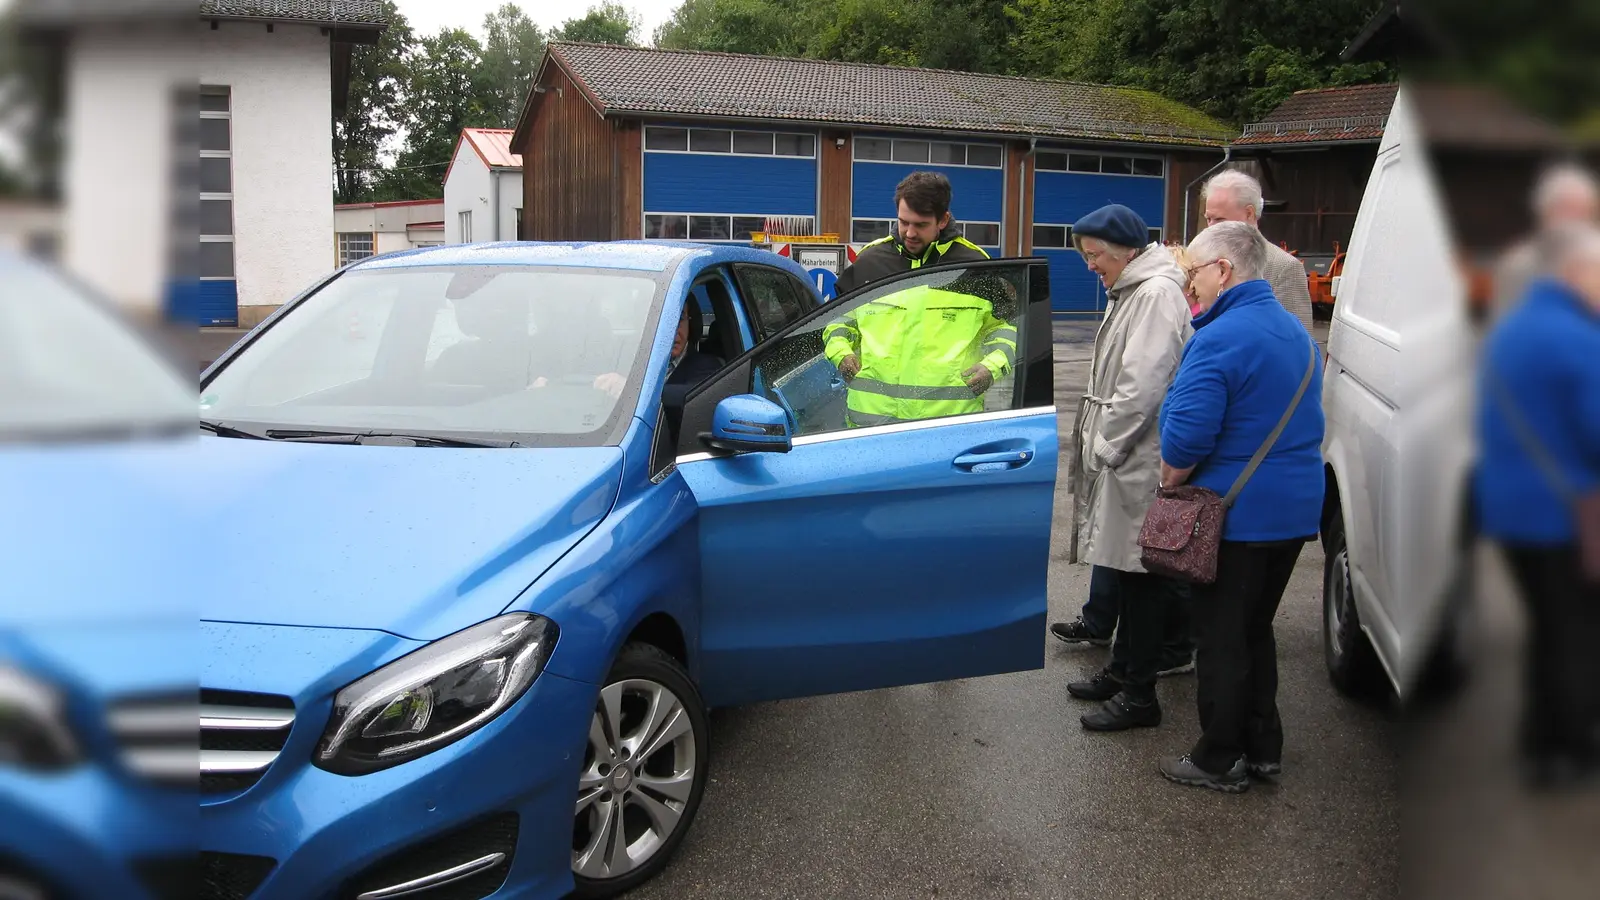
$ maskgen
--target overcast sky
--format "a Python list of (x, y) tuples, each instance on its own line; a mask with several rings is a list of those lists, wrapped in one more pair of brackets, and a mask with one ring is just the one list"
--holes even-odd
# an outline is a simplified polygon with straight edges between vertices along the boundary
[[(464, 27), (482, 40), (482, 23), (488, 14), (508, 0), (396, 0), (398, 6), (417, 34), (432, 34), (446, 27)], [(569, 19), (581, 17), (594, 4), (596, 0), (522, 0), (518, 4), (536, 24), (547, 31)], [(623, 5), (633, 10), (642, 20), (640, 39), (649, 44), (654, 31), (680, 4), (682, 0), (622, 0)]]

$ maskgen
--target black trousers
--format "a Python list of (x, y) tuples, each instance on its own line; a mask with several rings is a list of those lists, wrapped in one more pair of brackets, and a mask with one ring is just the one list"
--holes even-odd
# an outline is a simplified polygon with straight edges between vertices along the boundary
[(1600, 762), (1600, 748), (1595, 731), (1600, 719), (1600, 586), (1584, 580), (1576, 547), (1505, 547), (1505, 553), (1520, 592), (1528, 619), (1521, 746), (1524, 756), (1534, 760), (1563, 756), (1587, 763)]
[[(1088, 601), (1082, 606), (1082, 618), (1090, 630), (1097, 635), (1112, 634), (1117, 625), (1119, 612), (1120, 571), (1097, 565), (1092, 568)], [(1195, 650), (1189, 611), (1190, 598), (1188, 585), (1180, 582), (1169, 582), (1171, 592), (1163, 638), (1162, 665), (1191, 658)], [(1126, 653), (1126, 642), (1119, 641), (1113, 645), (1112, 658), (1114, 662)]]
[(1220, 548), (1217, 577), (1211, 585), (1191, 585), (1197, 652), (1196, 658), (1198, 711), (1202, 734), (1189, 756), (1203, 770), (1217, 774), (1229, 770), (1242, 755), (1259, 762), (1282, 762), (1283, 730), (1276, 703), (1278, 676), (1273, 620), (1304, 544), (1300, 541), (1257, 544), (1224, 541)]
[(1111, 674), (1122, 682), (1124, 692), (1136, 702), (1155, 702), (1157, 674), (1163, 660), (1164, 648), (1170, 641), (1182, 646), (1187, 644), (1189, 627), (1187, 605), (1189, 598), (1186, 585), (1158, 575), (1114, 570), (1117, 580), (1118, 619), (1110, 666)]

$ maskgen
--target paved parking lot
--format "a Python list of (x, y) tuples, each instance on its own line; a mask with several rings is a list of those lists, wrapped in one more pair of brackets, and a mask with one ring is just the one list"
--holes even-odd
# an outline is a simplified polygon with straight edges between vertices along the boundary
[[(1320, 646), (1321, 553), (1308, 546), (1278, 618), (1282, 713), (1287, 729), (1284, 777), (1236, 798), (1169, 785), (1155, 771), (1158, 756), (1185, 751), (1197, 734), (1193, 676), (1165, 679), (1160, 690), (1166, 720), (1163, 727), (1118, 735), (1090, 735), (1077, 722), (1086, 705), (1067, 696), (1064, 684), (1101, 666), (1107, 651), (1065, 646), (1048, 637), (1044, 670), (967, 681), (767, 704), (717, 712), (712, 716), (712, 778), (693, 831), (667, 873), (631, 896), (653, 900), (672, 898), (1141, 898), (1385, 898), (1398, 896), (1400, 825), (1396, 755), (1389, 713), (1338, 698), (1325, 679)], [(1061, 485), (1049, 580), (1052, 619), (1073, 617), (1086, 594), (1089, 569), (1065, 563), (1070, 496)], [(1057, 324), (1057, 376), (1064, 445), (1072, 403), (1085, 382), (1093, 324)]]

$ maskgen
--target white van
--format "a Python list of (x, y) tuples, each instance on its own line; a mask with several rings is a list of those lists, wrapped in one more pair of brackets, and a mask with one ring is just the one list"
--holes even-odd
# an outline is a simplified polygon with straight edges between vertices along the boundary
[(1452, 676), (1460, 671), (1461, 637), (1471, 606), (1467, 559), (1476, 337), (1468, 313), (1465, 282), (1456, 265), (1445, 215), (1421, 146), (1418, 119), (1405, 88), (1397, 96), (1356, 220), (1344, 273), (1336, 283), (1323, 400), (1327, 421), (1324, 455), (1327, 490), (1322, 531), (1325, 553), (1323, 651), (1334, 686), (1352, 694), (1368, 695), (1387, 686), (1404, 701), (1432, 672)]

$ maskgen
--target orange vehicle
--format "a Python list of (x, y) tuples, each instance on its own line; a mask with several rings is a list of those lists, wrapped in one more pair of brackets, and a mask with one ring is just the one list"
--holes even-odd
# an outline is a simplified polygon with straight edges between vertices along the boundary
[(1314, 309), (1320, 307), (1330, 311), (1334, 303), (1334, 296), (1332, 287), (1334, 279), (1342, 274), (1345, 258), (1345, 251), (1341, 249), (1338, 242), (1334, 242), (1335, 255), (1324, 273), (1313, 270), (1308, 273), (1308, 288)]

